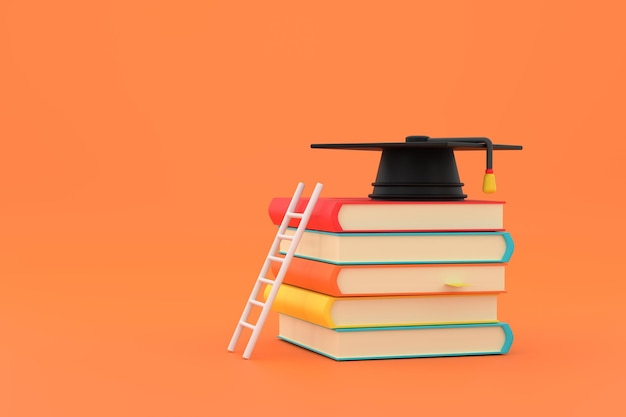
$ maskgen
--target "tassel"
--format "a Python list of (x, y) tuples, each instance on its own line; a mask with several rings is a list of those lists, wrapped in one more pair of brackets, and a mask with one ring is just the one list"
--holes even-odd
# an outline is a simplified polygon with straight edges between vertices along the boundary
[(483, 181), (483, 192), (486, 193), (495, 193), (496, 189), (495, 174), (494, 174), (492, 169), (488, 169), (485, 171), (485, 175)]

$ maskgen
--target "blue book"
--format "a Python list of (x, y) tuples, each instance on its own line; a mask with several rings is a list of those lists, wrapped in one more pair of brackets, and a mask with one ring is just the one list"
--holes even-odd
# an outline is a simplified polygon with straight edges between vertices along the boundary
[(513, 334), (508, 324), (500, 322), (477, 324), (461, 324), (437, 325), (381, 327), (331, 329), (283, 314), (279, 314), (279, 338), (293, 344), (338, 361), (402, 358), (483, 355), (498, 355), (508, 353), (513, 341)]
[[(508, 232), (501, 231), (483, 232), (388, 232), (366, 233), (335, 233), (310, 230), (305, 229), (294, 256), (339, 265), (362, 264), (411, 264), (454, 263), (497, 263), (508, 262), (512, 255), (514, 247), (512, 238)], [(282, 240), (279, 252), (284, 254), (288, 251), (291, 240)], [(291, 235), (295, 234), (295, 229), (287, 229), (286, 234)]]

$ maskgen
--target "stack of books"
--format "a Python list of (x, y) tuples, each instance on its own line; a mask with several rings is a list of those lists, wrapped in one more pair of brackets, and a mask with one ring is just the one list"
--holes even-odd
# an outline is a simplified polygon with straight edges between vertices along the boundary
[[(445, 202), (385, 201), (357, 198), (319, 198), (272, 307), (279, 314), (279, 338), (336, 360), (363, 360), (368, 359), (503, 354), (508, 352), (513, 340), (511, 328), (497, 318), (497, 297), (503, 292), (505, 267), (513, 252), (513, 241), (503, 226), (503, 202), (470, 200)], [(269, 208), (270, 219), (277, 225), (281, 222), (291, 199), (274, 197)], [(281, 242), (281, 253), (287, 252), (290, 241)], [(273, 265), (275, 274), (280, 265)], [(297, 227), (296, 219), (290, 226)], [(305, 198), (299, 204), (306, 205)]]

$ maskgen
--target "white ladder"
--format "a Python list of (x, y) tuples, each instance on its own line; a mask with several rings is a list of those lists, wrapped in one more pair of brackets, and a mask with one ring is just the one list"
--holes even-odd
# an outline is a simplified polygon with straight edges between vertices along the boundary
[[(300, 181), (292, 198), (258, 277), (228, 347), (228, 351), (233, 352), (240, 337), (244, 327), (253, 330), (243, 354), (243, 358), (249, 359), (285, 275), (304, 231), (323, 187), (321, 183), (317, 184), (302, 213), (294, 212), (305, 185)], [(272, 262), (277, 262), (281, 263), (280, 269), (273, 280), (266, 277)], [(247, 322), (253, 306), (262, 307), (261, 312), (255, 324)], [(264, 284), (273, 286), (264, 302), (256, 300)], [(291, 219), (301, 219), (294, 235), (285, 235)], [(287, 240), (292, 241), (284, 257), (278, 256), (281, 240)]]

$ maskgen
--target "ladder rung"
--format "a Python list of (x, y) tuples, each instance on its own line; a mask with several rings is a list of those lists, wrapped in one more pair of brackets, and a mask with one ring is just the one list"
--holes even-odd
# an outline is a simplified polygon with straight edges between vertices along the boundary
[(294, 236), (292, 235), (278, 234), (277, 237), (281, 239), (288, 240), (293, 240), (294, 238)]
[(265, 306), (265, 303), (257, 300), (251, 299), (249, 299), (249, 302), (254, 305), (261, 307)]
[(272, 261), (279, 262), (284, 262), (284, 258), (270, 255), (270, 256), (267, 257)]
[(246, 327), (250, 329), (255, 329), (256, 326), (253, 325), (244, 321), (240, 321), (240, 323), (239, 324), (244, 327)]
[(263, 283), (271, 285), (275, 283), (275, 281), (273, 280), (262, 277), (259, 277), (258, 280)]
[(303, 213), (288, 212), (287, 211), (286, 216), (292, 218), (299, 219), (303, 218)]

